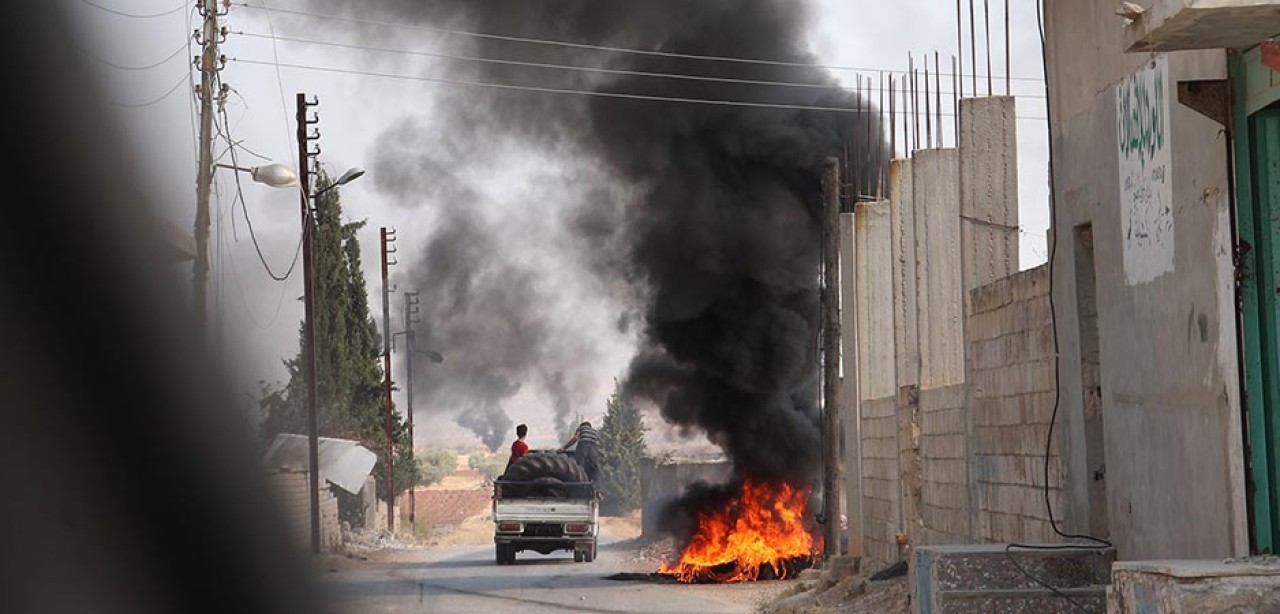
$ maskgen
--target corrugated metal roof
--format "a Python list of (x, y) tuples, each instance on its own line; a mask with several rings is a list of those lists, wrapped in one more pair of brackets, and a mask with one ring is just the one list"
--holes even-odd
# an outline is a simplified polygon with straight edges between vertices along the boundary
[[(377, 461), (375, 453), (361, 446), (357, 441), (322, 437), (318, 439), (319, 476), (322, 480), (327, 481), (352, 494), (358, 494)], [(308, 437), (296, 434), (279, 434), (272, 442), (265, 456), (265, 463), (272, 468), (294, 467), (306, 468), (308, 464)]]

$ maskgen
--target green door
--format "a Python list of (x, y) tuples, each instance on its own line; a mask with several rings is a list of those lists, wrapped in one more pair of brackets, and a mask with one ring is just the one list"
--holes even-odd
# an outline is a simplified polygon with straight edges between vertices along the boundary
[(1271, 71), (1258, 72), (1259, 62), (1247, 56), (1234, 58), (1232, 64), (1232, 79), (1235, 90), (1235, 143), (1237, 199), (1237, 225), (1240, 254), (1240, 294), (1245, 390), (1247, 465), (1252, 544), (1254, 552), (1275, 553), (1280, 535), (1280, 442), (1277, 438), (1280, 433), (1280, 158), (1280, 102), (1268, 101), (1265, 107), (1259, 104), (1259, 93), (1271, 94)]

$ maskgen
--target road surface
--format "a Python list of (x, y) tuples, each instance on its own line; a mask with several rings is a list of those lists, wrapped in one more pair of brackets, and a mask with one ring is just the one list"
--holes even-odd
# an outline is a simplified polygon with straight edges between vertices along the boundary
[(693, 586), (607, 580), (606, 576), (623, 571), (637, 571), (631, 550), (618, 550), (616, 540), (602, 539), (598, 559), (592, 563), (574, 563), (570, 552), (541, 555), (535, 552), (520, 553), (514, 566), (495, 565), (493, 546), (456, 546), (424, 548), (398, 553), (396, 562), (362, 563), (327, 574), (324, 582), (336, 611), (351, 614), (441, 612), (464, 614), (585, 612), (592, 613), (731, 613), (754, 612), (763, 598), (787, 588), (783, 582), (772, 582), (710, 586)]

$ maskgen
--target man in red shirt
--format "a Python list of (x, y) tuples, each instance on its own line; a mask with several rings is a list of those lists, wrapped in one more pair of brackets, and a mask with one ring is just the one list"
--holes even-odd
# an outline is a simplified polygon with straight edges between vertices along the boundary
[(511, 450), (511, 454), (507, 466), (509, 467), (529, 451), (529, 447), (524, 441), (529, 428), (525, 424), (521, 424), (516, 427), (517, 440), (512, 443)]

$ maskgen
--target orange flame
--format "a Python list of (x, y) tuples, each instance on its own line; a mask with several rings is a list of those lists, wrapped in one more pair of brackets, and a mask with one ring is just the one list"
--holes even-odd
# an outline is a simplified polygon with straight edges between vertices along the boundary
[(805, 527), (804, 519), (811, 488), (795, 488), (788, 484), (763, 482), (748, 478), (744, 481), (740, 498), (723, 507), (699, 513), (697, 529), (677, 562), (661, 564), (660, 573), (674, 575), (680, 582), (736, 582), (757, 580), (766, 565), (771, 568), (776, 579), (786, 577), (792, 568), (787, 565), (798, 560), (809, 562), (822, 550), (822, 536)]

